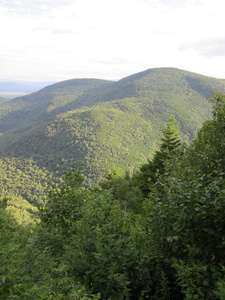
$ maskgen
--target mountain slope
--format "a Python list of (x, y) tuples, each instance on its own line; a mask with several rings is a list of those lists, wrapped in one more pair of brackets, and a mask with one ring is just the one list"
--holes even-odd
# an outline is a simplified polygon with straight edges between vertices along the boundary
[(130, 76), (116, 82), (92, 79), (77, 79), (61, 82), (47, 87), (36, 93), (1, 104), (0, 130), (2, 134), (0, 138), (1, 157), (13, 156), (34, 159), (39, 166), (61, 173), (74, 163), (82, 164), (90, 183), (96, 181), (110, 168), (115, 167), (123, 169), (133, 168), (146, 161), (157, 148), (161, 134), (161, 130), (169, 118), (170, 114), (174, 115), (183, 134), (187, 139), (191, 140), (205, 120), (211, 117), (211, 106), (208, 100), (211, 96), (211, 91), (214, 90), (221, 93), (225, 93), (225, 80), (216, 79), (181, 70), (170, 68), (160, 68), (147, 70)]
[(3, 97), (0, 96), (0, 104), (4, 102), (9, 101), (9, 98)]
[(25, 96), (16, 98), (2, 105), (0, 111), (0, 133), (9, 131), (10, 130), (16, 128), (30, 127), (53, 118), (59, 113), (77, 108), (83, 105), (81, 100), (83, 96), (90, 93), (90, 96), (96, 90), (101, 88), (101, 86), (108, 85), (110, 82), (102, 80), (88, 79), (76, 79), (57, 83), (44, 88), (38, 92)]

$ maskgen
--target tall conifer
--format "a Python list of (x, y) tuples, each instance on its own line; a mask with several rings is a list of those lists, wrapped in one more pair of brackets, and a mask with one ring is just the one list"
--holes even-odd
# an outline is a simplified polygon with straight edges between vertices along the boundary
[(182, 154), (182, 144), (180, 138), (179, 130), (175, 124), (175, 117), (171, 116), (167, 124), (162, 131), (163, 135), (161, 139), (161, 144), (159, 150), (155, 154), (152, 160), (150, 160), (145, 164), (140, 167), (140, 173), (137, 177), (138, 184), (144, 196), (147, 196), (151, 190), (151, 186), (157, 181), (158, 177), (164, 173), (165, 168), (167, 161), (173, 157)]

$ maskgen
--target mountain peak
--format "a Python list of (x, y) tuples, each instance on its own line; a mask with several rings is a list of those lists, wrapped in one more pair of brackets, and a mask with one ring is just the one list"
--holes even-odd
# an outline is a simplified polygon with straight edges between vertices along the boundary
[(191, 140), (205, 120), (211, 117), (211, 105), (208, 100), (211, 96), (211, 91), (214, 90), (220, 93), (225, 93), (225, 80), (221, 80), (174, 68), (153, 68), (128, 76), (116, 82), (97, 79), (71, 79), (50, 85), (35, 93), (14, 99), (1, 104), (0, 111), (1, 115), (0, 122), (0, 129), (1, 157), (13, 156), (34, 159), (40, 166), (45, 167), (52, 171), (58, 170), (62, 173), (70, 164), (84, 165), (85, 173), (89, 174), (90, 180), (98, 180), (106, 171), (114, 166), (124, 169), (137, 167), (141, 163), (146, 161), (157, 148), (161, 135), (161, 130), (169, 118), (173, 114), (183, 135), (187, 139)]

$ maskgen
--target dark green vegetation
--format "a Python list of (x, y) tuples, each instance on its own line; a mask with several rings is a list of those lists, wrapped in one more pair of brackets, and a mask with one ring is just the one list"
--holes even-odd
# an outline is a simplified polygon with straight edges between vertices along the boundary
[[(214, 105), (208, 101), (212, 90), (225, 94), (225, 81), (171, 68), (150, 69), (115, 82), (92, 79), (78, 79), (57, 83), (30, 95), (6, 101), (0, 99), (0, 199), (1, 203), (0, 226), (0, 299), (177, 299), (225, 299), (225, 288), (223, 283), (224, 251), (224, 166), (224, 96), (214, 94)], [(68, 166), (81, 166), (82, 175)], [(62, 175), (66, 170), (70, 170), (63, 180)], [(199, 128), (199, 134), (190, 145)]]
[(61, 176), (71, 165), (83, 166), (87, 185), (92, 186), (104, 177), (108, 169), (116, 168), (133, 170), (146, 161), (158, 148), (162, 128), (168, 120), (170, 115), (174, 115), (183, 137), (190, 141), (206, 119), (211, 118), (211, 106), (208, 101), (212, 90), (225, 94), (225, 81), (211, 78), (180, 70), (169, 68), (160, 69), (152, 69), (133, 75), (116, 82), (92, 79), (80, 79), (70, 80), (54, 84), (28, 96), (17, 98), (1, 105), (0, 114), (0, 158), (14, 157), (33, 160), (39, 167), (43, 167)]
[[(54, 299), (69, 300), (73, 299), (136, 300), (150, 299), (155, 300), (225, 300), (225, 220), (224, 216), (225, 204), (225, 95), (214, 93), (212, 98), (213, 108), (212, 120), (205, 121), (197, 136), (191, 144), (185, 146), (175, 125), (175, 120), (171, 117), (164, 127), (160, 146), (151, 159), (146, 162), (133, 174), (126, 172), (121, 176), (115, 171), (110, 171), (98, 187), (84, 187), (84, 178), (79, 169), (73, 168), (68, 170), (60, 187), (53, 184), (46, 194), (47, 199), (40, 204), (36, 223), (19, 225), (7, 210), (7, 199), (2, 198), (0, 202), (0, 299)], [(31, 160), (27, 168), (28, 172), (33, 169), (38, 170)], [(48, 173), (41, 173), (40, 178), (44, 179)], [(18, 167), (25, 168), (22, 159)]]

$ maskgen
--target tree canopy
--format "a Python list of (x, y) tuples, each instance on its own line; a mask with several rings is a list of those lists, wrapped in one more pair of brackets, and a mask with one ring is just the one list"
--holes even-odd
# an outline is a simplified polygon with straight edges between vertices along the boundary
[[(225, 300), (225, 220), (224, 216), (225, 204), (224, 146), (225, 142), (225, 95), (214, 93), (212, 100), (214, 105), (213, 112), (213, 119), (205, 122), (192, 144), (184, 148), (173, 118), (165, 126), (160, 146), (152, 160), (146, 163), (146, 170), (141, 165), (139, 174), (132, 174), (125, 172), (121, 175), (113, 171), (107, 175), (100, 185), (92, 188), (85, 186), (81, 169), (73, 168), (68, 170), (61, 185), (52, 184), (46, 194), (46, 200), (39, 203), (37, 223), (19, 224), (7, 209), (9, 199), (3, 196), (0, 200), (0, 299), (52, 299), (69, 300), (73, 299), (142, 300), (148, 299), (155, 300)], [(140, 179), (146, 181), (146, 191), (140, 184)]]
[(175, 117), (171, 116), (167, 124), (162, 131), (163, 135), (161, 139), (161, 143), (159, 148), (154, 155), (153, 159), (144, 164), (140, 168), (140, 172), (137, 177), (138, 184), (144, 196), (147, 196), (151, 190), (154, 184), (157, 180), (164, 172), (167, 164), (170, 159), (176, 158), (182, 154), (184, 149), (183, 149), (178, 128), (175, 125)]

